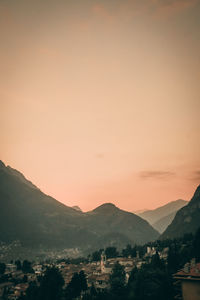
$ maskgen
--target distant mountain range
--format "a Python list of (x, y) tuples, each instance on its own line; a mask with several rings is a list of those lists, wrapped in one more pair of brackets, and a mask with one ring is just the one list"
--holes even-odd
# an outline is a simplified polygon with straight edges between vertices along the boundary
[(144, 220), (135, 214), (121, 210), (111, 203), (104, 204), (89, 212), (84, 213), (76, 207), (75, 209), (65, 205), (45, 194), (33, 184), (29, 181), (18, 171), (6, 165), (0, 160), (0, 241), (8, 243), (18, 239), (24, 247), (55, 249), (73, 248), (78, 247), (82, 249), (96, 249), (111, 245), (119, 247), (123, 247), (128, 243), (137, 243), (139, 244), (154, 240), (159, 236), (158, 232), (153, 228)]
[(172, 222), (167, 228), (161, 236), (160, 239), (174, 238), (182, 236), (185, 234), (190, 233), (195, 233), (196, 231), (200, 226), (200, 185), (199, 185), (196, 190), (191, 200), (188, 204), (188, 205), (182, 208), (177, 212), (175, 217)]
[(164, 231), (172, 221), (174, 218), (178, 210), (188, 204), (188, 201), (187, 201), (180, 199), (168, 203), (165, 205), (157, 208), (153, 210), (146, 210), (142, 212), (137, 213), (137, 215), (148, 221), (158, 232), (163, 233)]

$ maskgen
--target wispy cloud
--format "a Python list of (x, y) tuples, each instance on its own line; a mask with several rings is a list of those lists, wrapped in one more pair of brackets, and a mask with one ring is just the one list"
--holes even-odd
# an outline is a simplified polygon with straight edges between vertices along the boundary
[(129, 0), (115, 3), (113, 1), (112, 9), (110, 3), (106, 2), (96, 3), (92, 6), (92, 10), (95, 15), (107, 21), (108, 22), (113, 23), (117, 19), (121, 17), (131, 18), (137, 16), (145, 14), (151, 17), (165, 19), (173, 15), (178, 14), (186, 10), (191, 8), (200, 3), (200, 0), (138, 0)]
[(115, 15), (111, 13), (107, 7), (107, 6), (102, 3), (97, 3), (93, 5), (92, 10), (95, 15), (100, 17), (104, 19), (108, 22), (112, 23), (114, 21)]
[(102, 153), (97, 153), (96, 156), (96, 158), (100, 159), (104, 158), (104, 154)]
[(200, 2), (199, 0), (160, 0), (154, 1), (156, 0), (151, 0), (154, 6), (156, 15), (162, 18), (163, 17), (167, 17), (181, 12), (193, 7)]
[(143, 179), (154, 179), (167, 180), (176, 174), (174, 172), (164, 171), (143, 171), (139, 173), (139, 177)]

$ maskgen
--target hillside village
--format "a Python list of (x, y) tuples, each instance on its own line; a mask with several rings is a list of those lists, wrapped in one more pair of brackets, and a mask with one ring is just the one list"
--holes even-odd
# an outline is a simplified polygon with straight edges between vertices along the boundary
[[(8, 300), (16, 300), (21, 294), (25, 294), (26, 290), (31, 282), (38, 281), (38, 277), (42, 276), (47, 268), (48, 267), (52, 267), (54, 266), (59, 269), (64, 279), (66, 285), (69, 283), (74, 273), (78, 273), (82, 270), (86, 275), (88, 287), (94, 285), (96, 289), (104, 289), (109, 287), (109, 277), (112, 271), (113, 267), (117, 262), (124, 267), (126, 275), (126, 281), (127, 283), (132, 270), (136, 267), (139, 268), (148, 261), (150, 261), (152, 256), (156, 254), (156, 247), (147, 246), (146, 252), (144, 256), (140, 258), (138, 251), (135, 258), (127, 257), (128, 258), (122, 257), (111, 258), (107, 259), (104, 251), (101, 255), (101, 260), (96, 262), (90, 261), (92, 262), (84, 263), (82, 262), (77, 264), (64, 262), (54, 263), (33, 263), (31, 267), (32, 268), (31, 272), (24, 272), (21, 270), (17, 270), (17, 263), (10, 263), (6, 264), (6, 269), (4, 275), (7, 280), (0, 284), (0, 299), (5, 299), (2, 297), (6, 294)], [(166, 260), (169, 248), (164, 248), (163, 251), (158, 253), (161, 259)]]
[[(172, 222), (161, 235), (146, 221), (140, 217), (120, 209), (111, 203), (105, 203), (99, 206), (92, 211), (84, 213), (62, 204), (53, 198), (43, 193), (29, 182), (18, 172), (0, 162), (1, 192), (2, 199), (0, 212), (1, 216), (0, 261), (0, 300), (71, 300), (75, 299), (94, 300), (168, 300), (176, 299), (185, 300), (199, 300), (199, 298), (187, 298), (188, 293), (192, 290), (193, 295), (200, 295), (200, 268), (199, 264), (200, 260), (200, 231), (199, 226), (200, 206), (200, 186), (198, 186), (190, 202), (179, 210)], [(17, 202), (17, 210), (14, 208)], [(99, 249), (92, 253), (95, 249)]]

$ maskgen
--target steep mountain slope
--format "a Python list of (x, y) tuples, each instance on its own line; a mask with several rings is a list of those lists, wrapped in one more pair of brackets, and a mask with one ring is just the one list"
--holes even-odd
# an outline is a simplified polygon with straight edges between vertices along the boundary
[(174, 212), (160, 219), (156, 222), (152, 224), (152, 227), (156, 229), (159, 233), (163, 233), (168, 226), (170, 225), (174, 218), (177, 212), (177, 211)]
[(138, 215), (149, 222), (152, 226), (157, 222), (163, 218), (168, 216), (172, 214), (172, 213), (176, 213), (177, 211), (188, 203), (187, 201), (181, 199), (174, 201), (170, 202), (163, 206), (157, 208), (153, 210), (149, 210), (142, 213), (139, 213)]
[(0, 164), (0, 241), (9, 242), (16, 240), (20, 240), (23, 245), (28, 247), (65, 248), (79, 247), (82, 248), (89, 248), (98, 246), (102, 247), (106, 244), (122, 243), (122, 246), (128, 242), (132, 242), (143, 243), (155, 239), (159, 234), (145, 221), (133, 214), (125, 212), (113, 206), (115, 211), (111, 213), (109, 208), (106, 204), (103, 209), (101, 207), (91, 212), (85, 213), (64, 205), (53, 198), (43, 193), (20, 173), (10, 167), (6, 167), (1, 161)]
[[(6, 167), (1, 161), (0, 170), (0, 225), (1, 229), (0, 234), (0, 240), (7, 242), (18, 239), (25, 245), (33, 247), (32, 246), (44, 245), (48, 247), (61, 246), (68, 244), (72, 246), (76, 244), (76, 239), (82, 236), (82, 231), (80, 222), (81, 214), (75, 210), (62, 204), (51, 197), (44, 194), (30, 182), (26, 180), (23, 175), (9, 167)], [(83, 234), (92, 239), (92, 235), (85, 231)], [(81, 245), (81, 239), (79, 241)]]
[(200, 226), (200, 185), (199, 185), (196, 190), (191, 200), (188, 204), (188, 205), (182, 208), (177, 212), (175, 217), (171, 224), (170, 224), (161, 236), (162, 239), (179, 237), (182, 236), (187, 233), (195, 233), (196, 231)]

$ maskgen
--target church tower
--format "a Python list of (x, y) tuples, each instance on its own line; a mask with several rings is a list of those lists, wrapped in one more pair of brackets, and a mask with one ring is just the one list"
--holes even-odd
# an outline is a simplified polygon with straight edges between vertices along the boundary
[(101, 255), (101, 264), (100, 262), (101, 269), (101, 273), (105, 273), (106, 258), (105, 252), (103, 251)]

